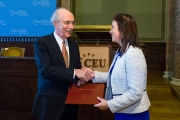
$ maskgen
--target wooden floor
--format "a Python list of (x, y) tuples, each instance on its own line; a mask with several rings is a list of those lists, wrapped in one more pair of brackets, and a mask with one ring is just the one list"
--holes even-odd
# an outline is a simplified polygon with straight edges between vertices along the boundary
[[(180, 96), (178, 96), (180, 92), (180, 87), (174, 86), (170, 84), (171, 79), (164, 79), (161, 77), (155, 77), (151, 76), (153, 77), (148, 77), (147, 90), (150, 100), (151, 104), (150, 111), (151, 120), (180, 120), (180, 102), (178, 98)], [(176, 88), (176, 90), (173, 89)]]
[[(180, 101), (178, 99), (180, 91), (180, 87), (174, 86), (171, 85), (170, 82), (172, 80), (168, 79), (164, 79), (160, 76), (155, 76), (157, 77), (151, 76), (148, 77), (147, 90), (150, 99), (151, 105), (150, 110), (150, 114), (151, 120), (180, 120)], [(24, 113), (9, 112), (1, 111), (0, 114), (0, 120), (37, 120), (31, 117), (30, 116), (30, 112)]]

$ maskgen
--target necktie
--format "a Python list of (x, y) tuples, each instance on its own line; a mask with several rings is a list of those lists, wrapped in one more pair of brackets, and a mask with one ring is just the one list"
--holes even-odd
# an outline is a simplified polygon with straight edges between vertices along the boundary
[(63, 43), (62, 48), (62, 52), (66, 66), (67, 69), (69, 67), (68, 62), (68, 53), (66, 48), (65, 41), (61, 42)]

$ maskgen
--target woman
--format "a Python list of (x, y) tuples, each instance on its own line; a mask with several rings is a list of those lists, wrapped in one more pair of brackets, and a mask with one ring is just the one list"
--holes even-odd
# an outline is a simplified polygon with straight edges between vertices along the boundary
[(148, 110), (150, 106), (150, 102), (147, 93), (146, 89), (147, 77), (147, 67), (144, 55), (138, 41), (138, 37), (137, 26), (135, 21), (131, 15), (125, 14), (117, 14), (113, 19), (112, 23), (112, 27), (109, 33), (111, 34), (113, 42), (118, 43), (120, 47), (115, 54), (114, 59), (109, 70), (109, 72), (105, 72), (93, 71), (87, 68), (89, 75), (93, 78), (92, 81), (94, 83), (107, 83), (106, 94), (104, 99), (97, 97), (100, 103), (93, 105), (101, 110), (110, 109), (112, 113), (114, 113), (115, 120), (148, 120), (150, 119)]

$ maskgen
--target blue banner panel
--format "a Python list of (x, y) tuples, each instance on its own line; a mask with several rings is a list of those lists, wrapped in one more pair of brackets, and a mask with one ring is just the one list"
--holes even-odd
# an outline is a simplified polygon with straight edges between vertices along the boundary
[(52, 14), (55, 10), (57, 5), (56, 4), (56, 0), (0, 0), (0, 37), (39, 37), (48, 34), (52, 33), (54, 29), (52, 24), (50, 23), (50, 19)]

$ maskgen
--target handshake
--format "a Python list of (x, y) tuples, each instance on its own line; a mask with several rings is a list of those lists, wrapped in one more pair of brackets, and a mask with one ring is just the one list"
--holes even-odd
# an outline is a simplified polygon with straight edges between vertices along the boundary
[(81, 85), (79, 84), (84, 84), (84, 83), (89, 81), (93, 78), (95, 77), (94, 71), (89, 68), (83, 67), (80, 69), (75, 69), (75, 76), (79, 78), (78, 85), (79, 86)]

